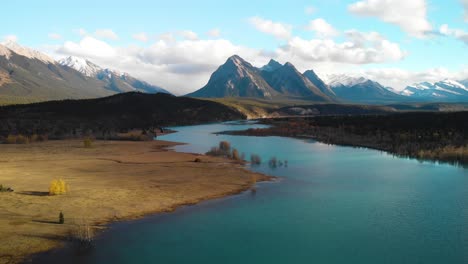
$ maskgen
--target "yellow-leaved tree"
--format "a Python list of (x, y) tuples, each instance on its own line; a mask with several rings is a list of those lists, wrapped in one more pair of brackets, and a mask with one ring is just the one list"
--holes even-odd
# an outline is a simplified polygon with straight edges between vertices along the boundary
[(69, 190), (68, 185), (63, 179), (60, 179), (56, 180), (52, 180), (50, 184), (49, 191), (49, 195), (61, 195), (67, 193)]

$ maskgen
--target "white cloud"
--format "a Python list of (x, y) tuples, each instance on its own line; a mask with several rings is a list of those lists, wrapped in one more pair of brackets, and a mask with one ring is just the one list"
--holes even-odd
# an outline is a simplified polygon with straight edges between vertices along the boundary
[(198, 40), (198, 36), (195, 32), (188, 30), (183, 30), (185, 31), (180, 31), (178, 34), (184, 38), (186, 40)]
[(62, 46), (58, 48), (57, 52), (64, 55), (71, 55), (83, 57), (96, 59), (97, 58), (111, 58), (116, 57), (118, 53), (115, 48), (103, 41), (97, 39), (90, 36), (86, 36), (78, 43), (70, 41), (66, 41)]
[(148, 47), (138, 45), (126, 46), (111, 45), (103, 40), (87, 35), (78, 42), (67, 41), (55, 50), (55, 55), (73, 55), (87, 58), (99, 65), (126, 72), (138, 78), (166, 88), (176, 94), (181, 95), (195, 90), (205, 85), (212, 73), (232, 55), (237, 54), (256, 66), (263, 66), (271, 57), (283, 62), (289, 61), (296, 65), (299, 70), (318, 69), (322, 72), (341, 70), (363, 64), (388, 62), (401, 60), (405, 54), (396, 43), (391, 42), (375, 32), (363, 33), (356, 31), (347, 31), (343, 33), (346, 41), (338, 43), (329, 39), (317, 39), (307, 40), (297, 37), (290, 38), (285, 45), (273, 50), (263, 50), (237, 45), (226, 39), (214, 39), (204, 40), (193, 37), (188, 32), (183, 39), (174, 38), (174, 34), (180, 35), (181, 32), (161, 34), (157, 41)]
[(18, 37), (15, 35), (7, 35), (3, 37), (3, 39), (2, 43), (11, 42), (18, 42)]
[(118, 35), (110, 29), (97, 29), (94, 33), (95, 36), (99, 38), (112, 40), (116, 40), (119, 39)]
[(324, 38), (337, 36), (339, 33), (335, 28), (323, 19), (322, 18), (318, 18), (318, 19), (311, 20), (306, 28), (308, 30), (316, 32), (317, 36)]
[(163, 40), (167, 42), (171, 42), (176, 41), (176, 38), (175, 38), (173, 33), (170, 32), (166, 32), (166, 33), (161, 34), (158, 36), (158, 40)]
[(213, 29), (207, 32), (207, 34), (208, 36), (213, 38), (217, 38), (221, 36), (221, 32), (220, 29), (214, 28), (216, 29)]
[(468, 22), (468, 0), (461, 0), (462, 4), (464, 8), (464, 18), (465, 22)]
[(210, 75), (230, 56), (238, 54), (253, 63), (260, 64), (266, 63), (269, 58), (263, 56), (261, 51), (237, 45), (223, 39), (207, 40), (194, 39), (178, 40), (171, 38), (172, 34), (168, 34), (149, 47), (133, 46), (117, 47), (89, 36), (84, 37), (80, 42), (67, 41), (61, 46), (55, 49), (55, 53), (62, 56), (74, 55), (87, 58), (101, 66), (119, 70), (146, 81), (166, 88), (175, 94), (182, 95), (193, 91), (205, 85)]
[(48, 36), (50, 39), (58, 40), (62, 38), (63, 37), (59, 34), (55, 33), (49, 33)]
[(316, 8), (312, 6), (307, 6), (304, 10), (305, 14), (310, 15), (314, 14), (316, 12)]
[(347, 7), (349, 11), (357, 15), (371, 17), (376, 17), (385, 22), (397, 25), (404, 31), (408, 33), (409, 35), (417, 37), (423, 37), (431, 31), (432, 27), (426, 17), (427, 9), (427, 4), (425, 0), (364, 0), (352, 4)]
[(421, 71), (411, 71), (395, 68), (384, 68), (382, 69), (360, 70), (354, 72), (354, 76), (363, 76), (370, 79), (377, 81), (383, 85), (391, 87), (397, 90), (402, 90), (408, 86), (414, 83), (427, 82), (437, 82), (446, 79), (461, 80), (468, 79), (468, 68), (457, 71), (450, 71), (445, 68), (432, 68), (427, 70)]
[(147, 34), (144, 32), (142, 32), (135, 34), (133, 36), (132, 35), (133, 39), (143, 42), (148, 42), (149, 38)]
[(80, 28), (75, 31), (78, 33), (81, 37), (82, 35), (82, 37), (87, 35), (88, 34), (86, 30), (82, 28)]
[(447, 24), (445, 24), (440, 27), (439, 31), (442, 35), (449, 36), (453, 37), (459, 40), (464, 42), (467, 46), (468, 44), (468, 32), (465, 31), (460, 29), (455, 29), (449, 28)]
[(296, 59), (308, 62), (327, 62), (353, 64), (361, 64), (380, 63), (392, 61), (399, 61), (405, 57), (405, 52), (401, 50), (398, 44), (391, 42), (376, 32), (363, 33), (353, 30), (345, 32), (346, 42), (338, 43), (330, 39), (318, 39), (306, 40), (299, 37), (295, 37), (277, 51), (280, 57), (286, 57), (286, 59), (292, 61)]
[(279, 39), (289, 39), (291, 36), (292, 26), (287, 24), (276, 22), (258, 17), (252, 17), (249, 19), (249, 23), (255, 27), (258, 31), (268, 34), (272, 35)]

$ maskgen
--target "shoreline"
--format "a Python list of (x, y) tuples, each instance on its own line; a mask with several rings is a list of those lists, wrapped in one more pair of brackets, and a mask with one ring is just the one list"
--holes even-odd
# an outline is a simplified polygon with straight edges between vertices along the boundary
[[(267, 128), (227, 131), (223, 131), (216, 134), (263, 137), (270, 136), (286, 137), (300, 139), (311, 139), (324, 144), (360, 148), (365, 148), (384, 152), (397, 157), (413, 159), (420, 161), (451, 165), (468, 168), (468, 144), (464, 138), (463, 131), (450, 122), (450, 128), (443, 128), (428, 132), (420, 127), (424, 125), (412, 120), (415, 125), (411, 124), (402, 131), (395, 131), (381, 127), (381, 124), (371, 124), (373, 116), (366, 117), (360, 116), (352, 117), (333, 116), (329, 117), (320, 117), (306, 118), (302, 117), (286, 118), (272, 118), (259, 120), (260, 124), (271, 125)], [(451, 141), (440, 140), (441, 135), (456, 138), (453, 133), (462, 138)], [(359, 118), (370, 119), (368, 123), (363, 123)], [(400, 120), (396, 117), (392, 121), (409, 122), (406, 120)]]
[[(40, 254), (60, 249), (66, 244), (70, 230), (75, 227), (79, 220), (85, 219), (97, 232), (92, 235), (97, 235), (110, 224), (121, 221), (129, 221), (160, 213), (172, 212), (178, 208), (196, 204), (205, 201), (239, 194), (251, 188), (254, 181), (272, 181), (275, 177), (249, 171), (240, 163), (225, 159), (196, 154), (176, 152), (167, 148), (181, 143), (162, 141), (138, 142), (116, 141), (96, 141), (92, 149), (86, 149), (81, 146), (82, 141), (74, 140), (62, 140), (23, 145), (2, 145), (0, 161), (5, 168), (0, 171), (0, 184), (13, 187), (14, 193), (0, 193), (1, 202), (0, 207), (0, 236), (10, 243), (0, 245), (0, 263), (23, 263)], [(62, 174), (64, 179), (70, 185), (71, 193), (60, 196), (49, 196), (47, 193), (49, 181), (58, 177)], [(58, 213), (63, 210), (65, 217), (65, 225), (58, 224)], [(194, 162), (195, 158), (201, 158), (203, 162)]]

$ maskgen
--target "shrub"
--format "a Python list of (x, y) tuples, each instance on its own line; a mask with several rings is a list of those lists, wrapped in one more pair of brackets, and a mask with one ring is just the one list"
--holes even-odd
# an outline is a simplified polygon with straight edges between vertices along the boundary
[(89, 223), (87, 221), (83, 220), (74, 225), (73, 229), (71, 229), (69, 233), (70, 239), (71, 240), (76, 243), (76, 244), (80, 250), (85, 250), (90, 249), (93, 245), (93, 230)]
[(5, 141), (6, 144), (16, 144), (16, 136), (12, 135), (8, 135)]
[(59, 213), (59, 224), (64, 224), (65, 219), (64, 221), (64, 215), (62, 211)]
[(10, 187), (6, 187), (1, 184), (0, 185), (0, 192), (13, 192), (13, 188), (12, 190)]
[(269, 164), (270, 168), (277, 168), (278, 164), (277, 158), (276, 157), (272, 157), (271, 159), (270, 157)]
[(19, 135), (17, 136), (16, 137), (16, 144), (29, 144), (29, 138), (27, 136)]
[(91, 148), (93, 144), (93, 140), (90, 138), (88, 137), (83, 140), (83, 144), (85, 148)]
[(241, 159), (241, 157), (240, 157), (238, 152), (237, 149), (233, 149), (232, 152), (231, 156), (232, 158), (233, 159), (237, 161), (240, 161)]
[(261, 163), (261, 158), (260, 156), (255, 154), (251, 154), (250, 161), (251, 159), (251, 164), (254, 165), (260, 165)]
[(64, 180), (60, 179), (58, 180), (53, 180), (50, 184), (49, 191), (49, 195), (61, 195), (67, 193), (69, 190), (68, 186)]
[(226, 141), (221, 141), (219, 144), (219, 148), (222, 152), (226, 153), (230, 153), (231, 147), (230, 143)]

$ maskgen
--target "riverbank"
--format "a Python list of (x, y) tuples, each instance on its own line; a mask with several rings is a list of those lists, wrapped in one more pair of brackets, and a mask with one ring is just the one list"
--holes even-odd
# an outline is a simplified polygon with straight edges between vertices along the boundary
[[(79, 223), (87, 222), (95, 229), (105, 228), (105, 224), (115, 221), (138, 218), (149, 214), (171, 211), (182, 205), (194, 204), (204, 200), (216, 198), (238, 193), (251, 188), (254, 179), (260, 181), (271, 180), (272, 177), (248, 171), (240, 164), (230, 160), (193, 154), (175, 152), (166, 149), (178, 143), (161, 141), (139, 142), (113, 141), (95, 141), (91, 148), (84, 148), (81, 140), (65, 140), (23, 145), (1, 145), (0, 160), (0, 184), (13, 188), (14, 192), (0, 192), (0, 263), (17, 263), (23, 261), (29, 255), (50, 250), (63, 244)], [(64, 195), (48, 196), (49, 184), (53, 179), (63, 179), (69, 186), (69, 193)], [(58, 224), (60, 211), (64, 214), (65, 224)], [(197, 158), (202, 162), (194, 162)]]
[(442, 162), (464, 166), (468, 166), (468, 143), (467, 133), (468, 129), (466, 121), (468, 117), (468, 112), (438, 113), (416, 112), (414, 113), (403, 113), (388, 115), (327, 116), (297, 117), (263, 119), (259, 123), (271, 125), (269, 128), (253, 129), (242, 131), (226, 131), (221, 134), (255, 136), (278, 136), (300, 138), (309, 138), (325, 143), (345, 146), (364, 147), (388, 152), (397, 156), (413, 158), (424, 160)]

